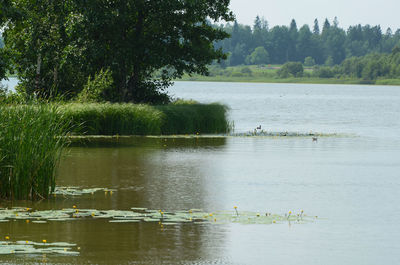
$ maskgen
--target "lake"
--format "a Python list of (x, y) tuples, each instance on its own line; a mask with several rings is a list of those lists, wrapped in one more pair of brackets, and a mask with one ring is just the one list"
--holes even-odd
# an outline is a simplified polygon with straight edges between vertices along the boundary
[(336, 265), (397, 264), (400, 245), (398, 223), (400, 216), (399, 196), (400, 182), (400, 87), (378, 86), (223, 83), (177, 82), (168, 92), (176, 97), (197, 100), (201, 102), (222, 102), (230, 108), (230, 119), (235, 123), (235, 132), (239, 133), (253, 130), (260, 125), (266, 131), (333, 134), (329, 136), (320, 136), (316, 142), (311, 137), (250, 137), (136, 138), (125, 144), (71, 146), (64, 155), (58, 173), (58, 186), (98, 187), (115, 189), (114, 194), (97, 192), (92, 195), (58, 197), (42, 202), (17, 202), (14, 206), (28, 206), (38, 210), (70, 208), (74, 205), (81, 209), (128, 210), (132, 207), (144, 207), (157, 210), (174, 211), (201, 208), (208, 212), (228, 210), (250, 211), (263, 214), (270, 212), (284, 215), (290, 211), (298, 213), (302, 210), (309, 216), (318, 216), (308, 223), (280, 222), (274, 224), (212, 223), (185, 223), (160, 227), (159, 223), (113, 223), (100, 219), (89, 219), (41, 224), (27, 223), (19, 220), (0, 224), (1, 236), (9, 235), (13, 240), (58, 241), (78, 244), (80, 254), (76, 256), (49, 255), (0, 255), (0, 262), (15, 264), (32, 264), (44, 262), (52, 264), (281, 264)]

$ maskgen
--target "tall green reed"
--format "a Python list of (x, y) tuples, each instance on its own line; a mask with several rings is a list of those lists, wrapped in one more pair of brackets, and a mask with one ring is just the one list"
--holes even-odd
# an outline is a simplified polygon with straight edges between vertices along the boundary
[(207, 134), (226, 133), (231, 130), (231, 125), (227, 118), (227, 107), (221, 104), (213, 103), (215, 104), (208, 104), (190, 103), (188, 104), (173, 104), (158, 106), (156, 108), (161, 111), (164, 115), (163, 123), (161, 129), (162, 134)]
[(161, 133), (160, 127), (162, 123), (162, 113), (159, 111), (148, 105), (138, 104), (121, 104), (99, 103), (72, 103), (70, 104), (60, 105), (60, 109), (66, 118), (70, 120), (75, 126), (74, 133), (81, 135), (152, 135), (156, 135)]
[(75, 103), (60, 105), (60, 110), (76, 127), (74, 133), (80, 135), (147, 135), (174, 134), (218, 133), (225, 133), (230, 131), (230, 125), (227, 119), (227, 108), (220, 104), (201, 104), (190, 102), (179, 102), (179, 104), (173, 104), (158, 106), (154, 106), (138, 104), (121, 104), (99, 103)]
[(67, 143), (67, 137), (65, 137), (69, 129), (69, 124), (57, 107), (53, 105), (38, 104), (28, 105), (0, 106), (0, 197), (3, 199), (28, 199), (35, 200), (47, 198), (55, 187), (55, 179), (56, 171), (60, 158), (62, 149)]

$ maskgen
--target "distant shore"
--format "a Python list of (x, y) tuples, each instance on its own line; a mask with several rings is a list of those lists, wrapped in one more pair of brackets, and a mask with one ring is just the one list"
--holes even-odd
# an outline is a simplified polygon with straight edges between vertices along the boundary
[[(211, 65), (209, 68), (209, 76), (195, 75), (190, 76), (185, 74), (182, 78), (174, 80), (177, 81), (189, 81), (212, 82), (238, 82), (261, 83), (289, 83), (312, 84), (348, 84), (371, 85), (387, 85), (400, 86), (400, 78), (394, 79), (384, 78), (380, 78), (373, 80), (368, 80), (360, 78), (344, 77), (343, 76), (339, 77), (332, 74), (332, 77), (323, 77), (315, 76), (315, 72), (318, 67), (305, 67), (303, 68), (301, 77), (295, 77), (292, 75), (284, 76), (280, 76), (279, 71), (282, 67), (282, 65), (270, 65), (266, 66), (250, 65), (231, 66), (229, 67), (223, 68), (217, 65)], [(325, 67), (325, 69), (335, 69), (333, 68)]]
[(185, 76), (180, 79), (176, 79), (175, 81), (188, 81), (211, 82), (237, 82), (260, 83), (288, 83), (311, 84), (347, 84), (370, 85), (387, 85), (400, 86), (400, 79), (383, 79), (373, 80), (351, 79), (323, 78), (310, 78), (306, 77), (296, 78), (276, 78), (260, 77), (256, 76), (254, 77), (250, 76), (238, 77), (216, 76), (199, 76)]

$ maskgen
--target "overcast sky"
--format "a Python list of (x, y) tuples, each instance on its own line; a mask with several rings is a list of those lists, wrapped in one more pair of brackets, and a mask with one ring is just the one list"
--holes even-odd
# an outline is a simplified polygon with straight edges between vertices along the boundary
[(348, 26), (359, 24), (381, 25), (384, 33), (389, 26), (394, 31), (400, 27), (400, 0), (380, 0), (376, 1), (368, 0), (231, 0), (231, 8), (240, 24), (253, 25), (254, 18), (258, 15), (265, 18), (269, 23), (270, 27), (277, 25), (289, 25), (292, 18), (296, 20), (298, 27), (304, 24), (308, 24), (312, 27), (314, 19), (318, 18), (321, 27), (326, 17), (332, 22), (333, 18), (337, 15), (339, 22), (339, 26), (347, 29)]

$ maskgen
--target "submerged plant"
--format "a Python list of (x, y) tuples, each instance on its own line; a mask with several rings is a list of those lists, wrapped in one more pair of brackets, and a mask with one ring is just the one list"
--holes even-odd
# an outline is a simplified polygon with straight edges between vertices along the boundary
[(237, 211), (237, 206), (234, 206), (235, 211), (237, 216), (239, 216), (238, 209)]
[(62, 148), (66, 145), (67, 141), (65, 136), (69, 128), (69, 124), (63, 117), (57, 107), (50, 105), (38, 104), (36, 105), (28, 105), (6, 106), (0, 107), (0, 198), (5, 199), (29, 199), (34, 200), (47, 198), (55, 187), (55, 174), (61, 154)]

